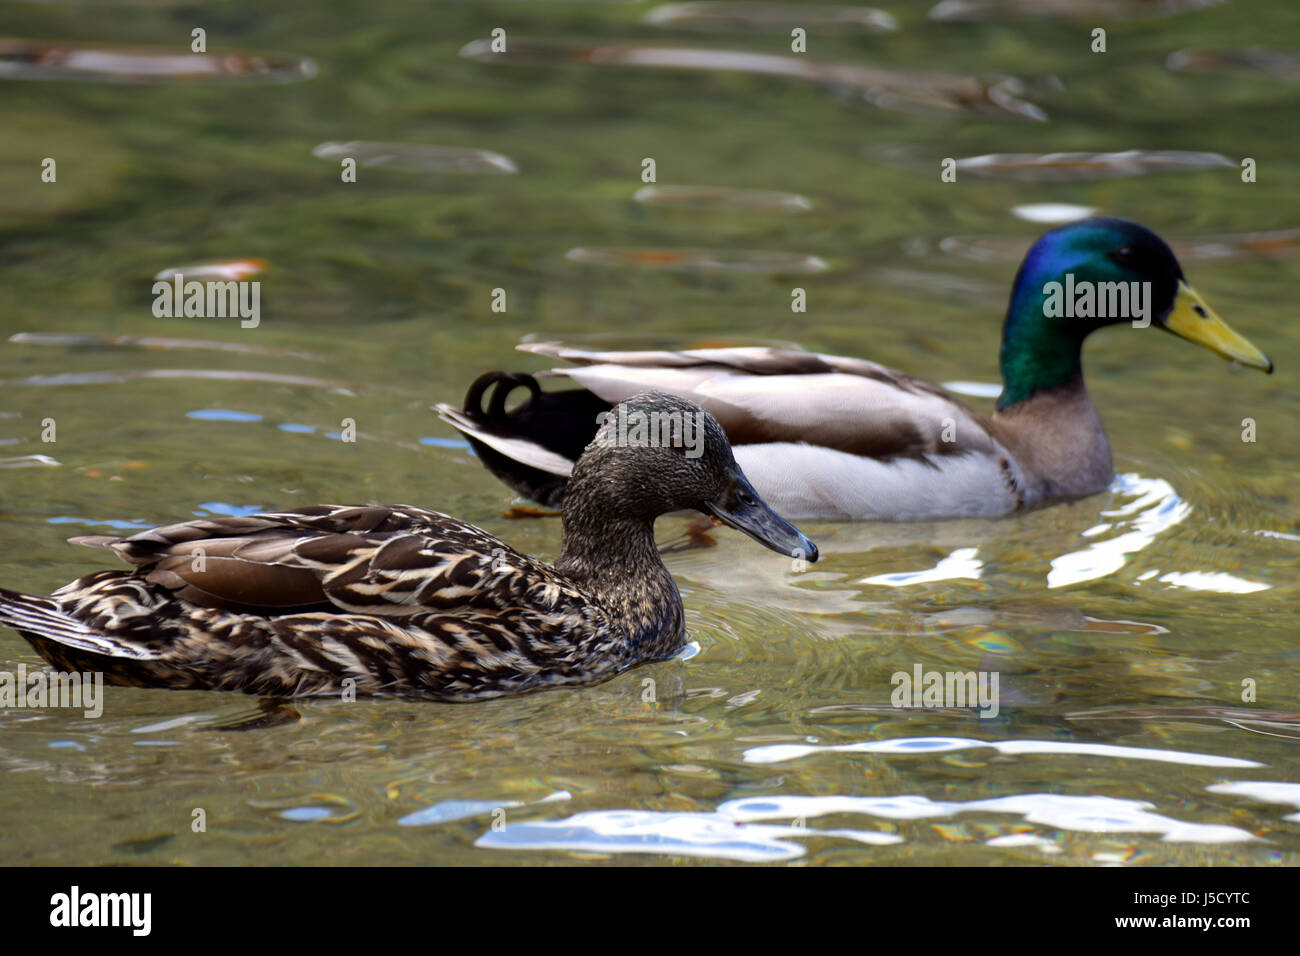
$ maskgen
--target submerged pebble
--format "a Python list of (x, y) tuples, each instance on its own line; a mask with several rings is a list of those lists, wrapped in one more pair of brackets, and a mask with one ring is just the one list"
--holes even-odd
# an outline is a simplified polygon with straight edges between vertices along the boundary
[(353, 158), (360, 166), (418, 172), (511, 174), (519, 172), (516, 165), (506, 156), (483, 149), (412, 144), (353, 141), (344, 143), (328, 142), (319, 144), (313, 150), (313, 155), (319, 158)]
[(1237, 166), (1233, 161), (1218, 153), (1164, 150), (1129, 150), (1120, 152), (1102, 153), (1067, 152), (1043, 154), (1020, 153), (992, 154), (958, 159), (955, 164), (958, 170), (985, 177), (1025, 181), (1056, 182), (1116, 178), (1162, 172), (1197, 170)]
[(1262, 72), (1277, 78), (1300, 78), (1300, 54), (1259, 47), (1253, 47), (1239, 50), (1185, 49), (1171, 54), (1166, 60), (1166, 68), (1176, 71), (1213, 73), (1240, 70), (1250, 70)]
[(690, 186), (652, 185), (639, 189), (634, 196), (634, 200), (651, 205), (682, 206), (697, 208), (725, 207), (743, 209), (768, 209), (786, 211), (805, 211), (812, 208), (812, 203), (804, 197), (796, 194), (772, 191)]
[(1141, 19), (1165, 17), (1223, 3), (1228, 0), (943, 0), (929, 12), (930, 19), (967, 21), (997, 19), (1008, 17)]
[(285, 82), (310, 78), (318, 71), (310, 58), (286, 54), (232, 54), (198, 53), (163, 47), (130, 47), (78, 45), (59, 42), (12, 39), (0, 39), (0, 78), (36, 80), (91, 80), (117, 82), (162, 82), (178, 79), (256, 80), (274, 82)]
[(783, 252), (731, 250), (631, 248), (591, 247), (571, 249), (564, 257), (570, 261), (611, 266), (633, 266), (671, 271), (710, 272), (777, 275), (818, 273), (829, 269), (829, 265), (819, 257)]
[(646, 23), (676, 28), (728, 32), (768, 32), (785, 33), (796, 27), (816, 28), (819, 33), (875, 33), (896, 31), (899, 27), (894, 17), (884, 11), (865, 7), (837, 6), (799, 6), (764, 3), (689, 2), (662, 5), (651, 9), (642, 20)]
[(744, 51), (642, 44), (615, 44), (587, 47), (561, 43), (512, 39), (507, 53), (493, 52), (490, 40), (476, 40), (461, 48), (461, 56), (484, 61), (534, 65), (547, 65), (569, 63), (745, 73), (784, 77), (820, 85), (846, 98), (859, 99), (883, 109), (898, 110), (926, 109), (953, 112), (999, 113), (1042, 122), (1048, 118), (1039, 107), (1022, 99), (1024, 85), (1017, 78), (1002, 76), (987, 78), (848, 63), (831, 63), (812, 60), (803, 55), (769, 54)]

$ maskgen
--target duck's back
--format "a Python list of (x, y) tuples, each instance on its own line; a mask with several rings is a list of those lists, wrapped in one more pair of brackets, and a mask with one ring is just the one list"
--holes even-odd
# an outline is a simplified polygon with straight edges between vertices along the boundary
[(124, 539), (79, 539), (84, 543), (112, 548), (137, 567), (136, 571), (105, 571), (77, 580), (44, 599), (0, 591), (0, 618), (23, 633), (50, 663), (70, 669), (102, 669), (111, 683), (230, 690), (288, 696), (341, 692), (418, 694), (449, 700), (477, 699), (553, 684), (591, 681), (594, 668), (618, 669), (627, 663), (607, 651), (620, 637), (601, 605), (545, 564), (526, 557), (484, 531), (450, 516), (407, 506), (319, 506), (275, 513), (205, 519), (159, 528)]
[(690, 398), (711, 412), (724, 425), (739, 462), (761, 495), (781, 514), (794, 518), (909, 520), (1005, 515), (1030, 505), (1034, 490), (1020, 463), (994, 435), (988, 419), (963, 404), (941, 387), (867, 360), (772, 348), (723, 348), (676, 352), (598, 353), (540, 344), (524, 348), (579, 364), (550, 371), (576, 381), (606, 401), (615, 402), (638, 390), (653, 388)]

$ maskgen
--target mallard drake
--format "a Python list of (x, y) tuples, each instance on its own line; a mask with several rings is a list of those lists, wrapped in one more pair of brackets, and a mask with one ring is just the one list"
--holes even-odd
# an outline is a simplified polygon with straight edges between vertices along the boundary
[[(663, 395), (639, 395), (617, 407), (573, 467), (563, 505), (563, 550), (554, 567), (515, 551), (494, 536), (455, 517), (408, 506), (317, 506), (249, 516), (209, 518), (161, 527), (125, 538), (73, 538), (74, 542), (113, 549), (136, 569), (93, 572), (43, 598), (0, 589), (0, 621), (20, 632), (49, 664), (69, 671), (101, 671), (109, 684), (187, 689), (233, 690), (278, 697), (340, 693), (417, 695), (447, 701), (478, 700), (550, 686), (580, 684), (607, 678), (635, 664), (671, 656), (684, 646), (683, 604), (654, 543), (653, 524), (661, 514), (684, 509), (703, 510), (783, 554), (814, 561), (818, 552), (810, 540), (766, 506), (745, 477), (717, 420), (689, 402)], [(634, 427), (647, 421), (658, 426), (652, 436)]]
[[(1003, 389), (992, 417), (973, 411), (941, 387), (866, 360), (770, 348), (734, 348), (602, 353), (548, 343), (521, 345), (522, 350), (576, 363), (541, 375), (566, 376), (584, 388), (545, 393), (533, 376), (490, 371), (471, 386), (463, 409), (439, 404), (438, 413), (467, 437), (488, 469), (518, 492), (553, 507), (563, 498), (566, 478), (596, 414), (635, 391), (651, 388), (684, 396), (705, 406), (724, 426), (742, 466), (762, 495), (778, 512), (794, 518), (911, 520), (1003, 515), (1101, 492), (1114, 478), (1110, 443), (1082, 380), (1081, 349), (1085, 337), (1102, 327), (1127, 322), (1153, 325), (1249, 366), (1272, 372), (1272, 362), (1222, 321), (1189, 286), (1173, 253), (1158, 235), (1135, 222), (1097, 217), (1048, 232), (1035, 242), (1018, 270), (1004, 324), (1000, 356)], [(507, 396), (522, 385), (530, 395), (519, 407), (507, 411)]]

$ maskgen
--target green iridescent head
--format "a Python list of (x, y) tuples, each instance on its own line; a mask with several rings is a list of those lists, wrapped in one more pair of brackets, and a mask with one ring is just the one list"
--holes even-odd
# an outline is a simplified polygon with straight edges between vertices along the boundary
[(1134, 222), (1112, 218), (1092, 218), (1049, 231), (1030, 248), (1017, 274), (1004, 326), (1000, 357), (1003, 386), (999, 410), (1024, 401), (1040, 391), (1060, 387), (1081, 375), (1080, 353), (1084, 338), (1105, 325), (1130, 324), (1137, 328), (1159, 327), (1240, 363), (1272, 372), (1272, 362), (1244, 338), (1229, 328), (1188, 285), (1178, 262), (1166, 243), (1154, 232)]

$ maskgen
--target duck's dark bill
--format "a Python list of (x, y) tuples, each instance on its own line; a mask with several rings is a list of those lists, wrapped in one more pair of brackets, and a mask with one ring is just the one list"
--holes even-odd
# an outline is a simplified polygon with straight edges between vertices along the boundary
[(745, 533), (774, 551), (814, 563), (818, 557), (818, 550), (815, 544), (795, 527), (775, 513), (762, 499), (742, 473), (736, 470), (728, 488), (720, 498), (706, 504), (704, 509), (725, 523)]
[(1186, 282), (1180, 281), (1172, 309), (1163, 326), (1178, 336), (1207, 348), (1222, 356), (1271, 373), (1274, 364), (1249, 341), (1229, 327)]

